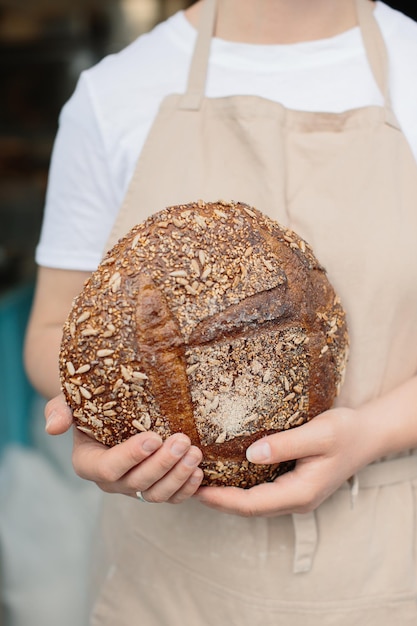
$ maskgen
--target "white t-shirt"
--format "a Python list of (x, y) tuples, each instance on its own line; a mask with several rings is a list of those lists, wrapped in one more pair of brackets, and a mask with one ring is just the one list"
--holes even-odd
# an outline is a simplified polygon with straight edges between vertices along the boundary
[[(43, 226), (36, 254), (37, 264), (47, 267), (93, 271), (101, 260), (110, 230), (126, 193), (137, 160), (162, 100), (169, 93), (184, 93), (196, 32), (181, 11), (116, 54), (109, 56), (82, 74), (72, 97), (63, 108), (52, 157)], [(287, 45), (259, 45), (234, 43), (213, 38), (206, 90), (208, 98), (235, 95), (256, 95), (281, 103), (288, 108), (309, 111), (339, 112), (362, 106), (382, 104), (382, 98), (369, 68), (358, 26), (342, 34), (324, 40)], [(391, 100), (397, 118), (417, 160), (417, 23), (381, 2), (377, 2), (375, 14), (388, 50)]]

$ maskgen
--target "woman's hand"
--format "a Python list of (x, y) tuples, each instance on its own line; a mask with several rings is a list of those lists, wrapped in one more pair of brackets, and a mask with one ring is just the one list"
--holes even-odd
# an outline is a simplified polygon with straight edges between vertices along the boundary
[[(139, 434), (113, 448), (107, 448), (75, 429), (73, 460), (75, 471), (82, 477), (95, 482), (105, 491), (135, 495), (136, 491), (144, 492), (146, 499), (152, 502), (181, 502), (194, 494), (204, 504), (218, 510), (243, 516), (275, 516), (284, 514), (309, 512), (317, 507), (355, 473), (372, 461), (389, 454), (417, 447), (417, 375), (396, 388), (357, 409), (338, 408), (327, 411), (302, 426), (263, 438), (251, 445), (246, 454), (251, 462), (274, 463), (297, 459), (296, 469), (277, 478), (274, 482), (262, 484), (247, 490), (229, 487), (198, 487), (202, 479), (202, 470), (196, 466), (201, 462), (201, 453), (184, 434), (175, 434), (163, 443), (157, 434), (150, 432)], [(60, 435), (72, 426), (72, 415), (61, 395), (46, 405), (47, 432)]]
[[(163, 443), (161, 438), (154, 432), (141, 433), (120, 444), (109, 448), (92, 439), (74, 427), (73, 465), (76, 473), (82, 478), (95, 482), (104, 491), (110, 493), (119, 493), (135, 497), (138, 490), (148, 502), (159, 502), (180, 503), (194, 494), (201, 483), (203, 472), (198, 466), (202, 458), (201, 450), (191, 444), (189, 438), (183, 434), (174, 434)], [(46, 430), (49, 434), (56, 435), (66, 432), (73, 425), (72, 414), (61, 394), (50, 401), (45, 407)]]
[(351, 409), (339, 408), (327, 411), (300, 427), (285, 431), (261, 439), (247, 449), (247, 459), (253, 462), (269, 464), (297, 459), (295, 469), (277, 478), (274, 482), (262, 484), (247, 490), (229, 487), (202, 487), (197, 494), (197, 498), (204, 504), (220, 511), (246, 516), (274, 516), (292, 513), (305, 513), (315, 509), (349, 478), (361, 468), (371, 461), (373, 454), (378, 452), (372, 446), (372, 432), (368, 432), (369, 422), (360, 420), (358, 412)]

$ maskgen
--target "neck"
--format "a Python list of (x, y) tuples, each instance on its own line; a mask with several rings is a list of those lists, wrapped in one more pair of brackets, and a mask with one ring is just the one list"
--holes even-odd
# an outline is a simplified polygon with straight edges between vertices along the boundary
[[(357, 25), (356, 9), (354, 0), (218, 0), (218, 12), (215, 36), (230, 41), (255, 44), (288, 44), (322, 39), (331, 37), (341, 33)], [(202, 1), (200, 0), (185, 11), (186, 16), (193, 26), (197, 27)]]

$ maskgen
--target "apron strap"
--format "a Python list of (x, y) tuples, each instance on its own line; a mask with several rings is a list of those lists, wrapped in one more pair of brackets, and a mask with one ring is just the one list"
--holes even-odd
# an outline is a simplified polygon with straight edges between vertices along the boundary
[(202, 6), (200, 20), (195, 47), (190, 67), (186, 92), (181, 99), (179, 108), (183, 110), (199, 110), (204, 97), (210, 49), (211, 41), (214, 32), (217, 12), (217, 0), (205, 0)]
[(389, 74), (388, 67), (388, 58), (385, 44), (381, 32), (374, 15), (374, 6), (375, 4), (373, 0), (356, 0), (356, 7), (358, 20), (364, 46), (372, 73), (383, 97), (385, 110), (387, 115), (387, 122), (399, 129), (399, 125), (392, 110), (389, 92), (388, 79)]
[(318, 543), (318, 534), (316, 516), (315, 510), (305, 514), (292, 514), (292, 518), (295, 537), (295, 541), (293, 567), (293, 573), (297, 574), (310, 571), (312, 566), (314, 557)]
[[(211, 41), (215, 28), (217, 12), (217, 0), (205, 0), (202, 7), (194, 52), (191, 61), (186, 91), (180, 100), (179, 108), (183, 110), (199, 110), (205, 94), (205, 90)], [(358, 20), (367, 57), (374, 77), (384, 99), (384, 103), (387, 114), (387, 122), (399, 129), (398, 123), (393, 113), (390, 100), (388, 84), (388, 61), (386, 47), (378, 25), (373, 14), (374, 4), (373, 0), (356, 0), (356, 7)]]
[(357, 15), (364, 45), (371, 69), (376, 82), (386, 102), (388, 95), (388, 62), (385, 44), (373, 14), (374, 4), (373, 0), (356, 0)]

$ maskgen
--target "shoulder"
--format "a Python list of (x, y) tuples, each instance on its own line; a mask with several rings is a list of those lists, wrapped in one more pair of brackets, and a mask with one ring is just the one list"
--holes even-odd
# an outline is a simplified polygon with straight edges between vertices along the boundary
[(81, 74), (74, 93), (62, 109), (60, 126), (81, 128), (95, 144), (100, 143), (106, 155), (115, 155), (120, 151), (120, 146), (125, 146), (135, 160), (156, 115), (162, 101), (169, 93), (180, 93), (185, 90), (191, 53), (195, 40), (195, 31), (187, 21), (182, 10), (148, 32), (142, 35), (118, 53), (108, 55), (97, 64)]
[(103, 116), (113, 115), (120, 108), (139, 105), (147, 98), (153, 99), (172, 91), (176, 91), (185, 84), (190, 53), (194, 42), (194, 31), (188, 24), (182, 12), (178, 13), (161, 23), (148, 33), (144, 34), (118, 53), (107, 56), (99, 63), (83, 73), (82, 80), (91, 97), (99, 107)]
[(37, 253), (37, 261), (45, 266), (89, 270), (94, 269), (100, 260), (108, 235), (124, 196), (136, 162), (161, 101), (167, 93), (181, 90), (186, 81), (190, 52), (194, 42), (194, 31), (187, 23), (182, 13), (178, 13), (116, 54), (110, 55), (93, 67), (83, 72), (71, 97), (62, 109), (51, 165), (43, 226)]
[(395, 63), (395, 67), (396, 71), (404, 70), (412, 72), (415, 76), (415, 68), (413, 63), (410, 63), (411, 59), (415, 59), (417, 54), (417, 22), (412, 19), (401, 12), (396, 10), (380, 1), (376, 1), (375, 17), (380, 27), (387, 49), (388, 55), (390, 62)]
[(412, 44), (417, 45), (417, 22), (400, 11), (393, 8), (380, 0), (376, 0), (375, 5), (375, 16), (383, 34), (387, 41), (391, 41), (400, 40), (404, 38), (407, 44)]

